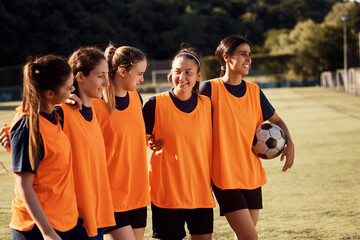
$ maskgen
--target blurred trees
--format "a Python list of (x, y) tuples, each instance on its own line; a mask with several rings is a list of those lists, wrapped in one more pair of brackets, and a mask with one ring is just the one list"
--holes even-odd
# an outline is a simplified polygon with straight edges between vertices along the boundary
[[(286, 29), (290, 31), (297, 23), (310, 19), (315, 25), (320, 24), (333, 5), (341, 0), (200, 0), (196, 1), (186, 0), (53, 0), (1, 0), (0, 5), (0, 25), (1, 29), (0, 40), (0, 66), (19, 64), (24, 62), (28, 56), (52, 53), (68, 56), (74, 49), (84, 45), (96, 45), (103, 48), (111, 41), (119, 45), (130, 45), (135, 46), (145, 51), (150, 59), (168, 59), (172, 57), (182, 42), (187, 42), (201, 51), (202, 55), (212, 55), (220, 40), (226, 36), (234, 34), (246, 35), (253, 44), (253, 51), (258, 52), (264, 51), (263, 45), (267, 35), (275, 33), (274, 29)], [(270, 40), (266, 40), (268, 43), (266, 48), (273, 53), (274, 49), (269, 50)], [(280, 43), (284, 40), (276, 39)]]
[(295, 56), (290, 63), (287, 63), (290, 74), (298, 76), (304, 79), (318, 79), (322, 71), (334, 70), (343, 68), (343, 23), (340, 19), (341, 16), (350, 16), (350, 20), (347, 22), (348, 66), (351, 67), (358, 66), (359, 62), (358, 55), (359, 57), (358, 36), (360, 29), (360, 4), (353, 2), (335, 3), (332, 9), (326, 16), (323, 22), (316, 24), (313, 20), (309, 20), (298, 22), (292, 30), (287, 29), (273, 30), (267, 31), (264, 49), (271, 55), (278, 55), (289, 54)]

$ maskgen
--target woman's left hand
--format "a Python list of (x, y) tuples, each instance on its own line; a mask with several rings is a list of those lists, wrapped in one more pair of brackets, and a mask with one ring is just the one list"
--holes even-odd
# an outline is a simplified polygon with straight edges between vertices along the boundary
[(0, 131), (0, 138), (1, 146), (3, 146), (9, 153), (10, 151), (10, 127), (5, 123), (4, 122), (3, 126)]
[(295, 149), (294, 145), (292, 141), (289, 141), (283, 151), (281, 155), (280, 161), (281, 160), (282, 162), (285, 158), (286, 160), (282, 170), (284, 172), (291, 168), (294, 162), (295, 150)]

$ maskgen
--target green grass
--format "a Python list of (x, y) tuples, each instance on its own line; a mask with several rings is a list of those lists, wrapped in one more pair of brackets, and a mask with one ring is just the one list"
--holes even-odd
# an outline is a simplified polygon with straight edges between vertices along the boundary
[[(299, 88), (265, 89), (264, 92), (275, 108), (277, 112), (286, 122), (291, 132), (295, 145), (295, 162), (293, 168), (283, 174), (282, 170), (283, 163), (278, 159), (262, 161), (267, 174), (268, 183), (263, 187), (263, 200), (264, 208), (260, 213), (257, 229), (260, 239), (272, 240), (287, 239), (322, 239), (360, 239), (360, 98), (334, 91), (320, 88), (310, 87), (312, 88)], [(11, 175), (0, 176), (0, 239), (12, 239), (8, 225), (10, 218), (10, 202), (13, 196), (13, 185)], [(233, 239), (233, 234), (224, 217), (219, 217), (219, 211), (216, 206), (213, 239)], [(10, 122), (14, 113), (11, 109), (19, 103), (0, 103), (0, 125), (5, 121)], [(8, 166), (11, 162), (7, 153), (1, 148), (0, 153), (0, 160)], [(151, 239), (151, 212), (149, 209), (148, 226), (145, 233), (145, 239)], [(144, 102), (151, 95), (143, 94)]]

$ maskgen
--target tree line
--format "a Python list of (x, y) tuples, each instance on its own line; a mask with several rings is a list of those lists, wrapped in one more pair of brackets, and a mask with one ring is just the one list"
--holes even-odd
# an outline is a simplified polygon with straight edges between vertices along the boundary
[[(213, 55), (220, 40), (228, 35), (237, 34), (247, 36), (252, 43), (253, 54), (298, 56), (287, 69), (295, 74), (302, 74), (300, 65), (308, 62), (319, 65), (306, 67), (304, 77), (318, 76), (320, 69), (340, 67), (342, 50), (334, 54), (334, 50), (342, 49), (342, 23), (338, 18), (340, 8), (342, 14), (352, 15), (347, 27), (355, 34), (349, 34), (349, 47), (356, 44), (356, 35), (359, 30), (359, 3), (343, 2), (339, 0), (168, 0), (18, 0), (1, 0), (0, 5), (0, 26), (2, 31), (0, 35), (0, 66), (20, 65), (30, 56), (52, 53), (67, 56), (74, 50), (81, 46), (95, 45), (103, 49), (111, 42), (117, 45), (131, 45), (139, 48), (147, 54), (150, 60), (160, 60), (172, 58), (179, 48), (181, 43), (185, 42), (200, 50), (202, 56)], [(322, 63), (326, 57), (330, 59), (326, 63)], [(298, 59), (301, 54), (306, 58)]]

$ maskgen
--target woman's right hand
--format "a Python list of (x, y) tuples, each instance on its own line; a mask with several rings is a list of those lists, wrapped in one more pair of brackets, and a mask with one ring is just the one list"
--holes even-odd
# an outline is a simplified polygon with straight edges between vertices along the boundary
[(155, 139), (153, 134), (149, 137), (148, 144), (150, 149), (154, 151), (158, 151), (161, 150), (164, 145), (164, 141), (161, 139)]
[(66, 103), (70, 105), (72, 105), (78, 109), (78, 110), (82, 110), (82, 102), (80, 98), (75, 94), (70, 94), (69, 98), (67, 100), (66, 98)]

